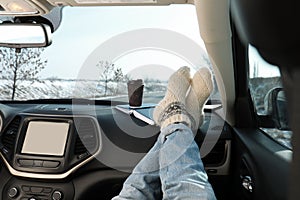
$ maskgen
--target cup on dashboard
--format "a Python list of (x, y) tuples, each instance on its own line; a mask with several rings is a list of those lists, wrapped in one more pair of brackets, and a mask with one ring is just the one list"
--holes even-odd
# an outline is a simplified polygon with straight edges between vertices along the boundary
[(133, 107), (137, 107), (142, 105), (143, 94), (143, 90), (144, 86), (143, 81), (142, 79), (139, 79), (135, 80), (131, 80), (127, 82), (128, 94), (129, 101), (129, 105)]

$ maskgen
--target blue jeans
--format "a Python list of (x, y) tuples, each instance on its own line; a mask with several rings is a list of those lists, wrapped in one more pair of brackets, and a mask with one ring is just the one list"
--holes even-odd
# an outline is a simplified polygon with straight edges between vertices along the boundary
[(138, 164), (134, 169), (131, 175), (127, 178), (119, 195), (113, 198), (113, 200), (124, 200), (131, 199), (140, 200), (163, 199), (193, 199), (197, 200), (204, 199), (216, 199), (212, 188), (210, 184), (202, 162), (200, 156), (199, 148), (194, 141), (194, 136), (191, 130), (183, 124), (172, 124), (162, 130), (155, 144), (142, 160)]

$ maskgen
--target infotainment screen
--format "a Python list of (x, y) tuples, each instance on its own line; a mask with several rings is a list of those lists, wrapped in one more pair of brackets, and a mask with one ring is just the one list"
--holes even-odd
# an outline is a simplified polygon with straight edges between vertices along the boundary
[(63, 156), (64, 154), (70, 124), (66, 122), (55, 122), (35, 121), (29, 122), (21, 152), (22, 153), (35, 154), (42, 155)]

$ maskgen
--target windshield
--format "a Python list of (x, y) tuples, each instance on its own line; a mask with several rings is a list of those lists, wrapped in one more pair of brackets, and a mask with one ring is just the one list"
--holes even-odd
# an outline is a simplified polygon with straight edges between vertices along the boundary
[(53, 42), (49, 47), (36, 49), (20, 49), (0, 48), (1, 53), (0, 60), (2, 67), (0, 88), (1, 100), (59, 99), (81, 98), (92, 99), (108, 99), (128, 102), (127, 81), (137, 79), (142, 79), (144, 84), (144, 102), (156, 103), (163, 97), (169, 76), (181, 66), (190, 66), (192, 72), (201, 67), (211, 67), (203, 42), (200, 37), (195, 7), (191, 5), (170, 5), (172, 6), (114, 7), (64, 7), (62, 21), (60, 26), (53, 35)]

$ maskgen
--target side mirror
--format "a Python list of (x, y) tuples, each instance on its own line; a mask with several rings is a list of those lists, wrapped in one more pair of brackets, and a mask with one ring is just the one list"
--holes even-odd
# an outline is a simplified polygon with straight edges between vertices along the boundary
[(283, 130), (289, 130), (287, 110), (286, 104), (286, 100), (284, 92), (282, 88), (273, 88), (273, 89), (269, 91), (265, 98), (265, 102), (264, 100), (266, 111), (267, 111), (267, 115), (271, 117), (272, 120), (275, 124), (276, 128)]
[(3, 23), (5, 24), (0, 24), (0, 46), (14, 48), (25, 48), (42, 47), (49, 46), (51, 43), (51, 29), (49, 25), (44, 24), (22, 23)]

